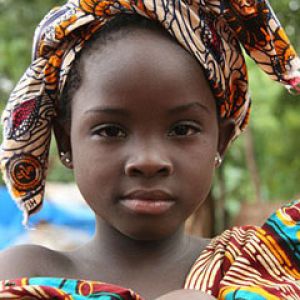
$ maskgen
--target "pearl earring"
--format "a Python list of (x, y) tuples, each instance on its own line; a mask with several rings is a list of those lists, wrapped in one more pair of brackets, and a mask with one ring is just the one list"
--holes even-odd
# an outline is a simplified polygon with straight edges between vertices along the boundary
[(61, 159), (63, 160), (68, 164), (70, 164), (71, 163), (70, 154), (69, 152), (63, 153), (65, 152), (60, 152)]
[(221, 156), (219, 152), (218, 151), (215, 157), (215, 163), (216, 167), (219, 167), (221, 165), (222, 161), (222, 160)]

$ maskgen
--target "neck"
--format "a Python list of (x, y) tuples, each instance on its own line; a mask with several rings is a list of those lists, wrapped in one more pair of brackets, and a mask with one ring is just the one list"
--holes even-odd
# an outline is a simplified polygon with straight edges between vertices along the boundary
[(101, 219), (97, 217), (96, 220), (96, 234), (92, 240), (82, 248), (82, 253), (84, 253), (97, 261), (103, 261), (120, 264), (131, 264), (133, 263), (139, 266), (150, 264), (163, 262), (165, 263), (178, 260), (188, 251), (190, 241), (188, 236), (184, 235), (184, 225), (173, 234), (165, 239), (152, 241), (145, 241), (135, 240), (119, 232)]

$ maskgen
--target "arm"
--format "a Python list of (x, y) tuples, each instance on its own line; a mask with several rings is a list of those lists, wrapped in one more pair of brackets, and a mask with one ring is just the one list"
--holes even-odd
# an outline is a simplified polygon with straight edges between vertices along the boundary
[(184, 289), (179, 289), (181, 290), (176, 290), (164, 295), (160, 296), (161, 297), (154, 299), (157, 300), (187, 300), (185, 299), (194, 300), (215, 300), (216, 298), (212, 296), (207, 294), (200, 291)]

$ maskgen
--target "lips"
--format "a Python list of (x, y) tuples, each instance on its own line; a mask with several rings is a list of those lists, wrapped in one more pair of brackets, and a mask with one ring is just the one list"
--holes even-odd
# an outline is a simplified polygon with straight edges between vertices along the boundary
[(174, 198), (171, 194), (166, 191), (162, 190), (135, 190), (129, 193), (128, 193), (123, 197), (120, 200), (121, 205), (125, 207), (125, 208), (133, 213), (138, 214), (158, 215), (166, 213), (175, 203)]

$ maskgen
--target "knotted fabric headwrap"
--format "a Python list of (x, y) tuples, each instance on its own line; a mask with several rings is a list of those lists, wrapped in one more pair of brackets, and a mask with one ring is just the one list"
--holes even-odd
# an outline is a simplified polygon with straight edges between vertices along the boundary
[(246, 51), (271, 78), (284, 84), (289, 89), (300, 92), (300, 62), (285, 33), (267, 1), (258, 0), (139, 0), (70, 0), (64, 5), (54, 9), (42, 20), (35, 33), (32, 63), (12, 93), (2, 117), (4, 128), (4, 138), (0, 152), (1, 166), (5, 180), (13, 197), (24, 212), (24, 224), (26, 224), (29, 216), (42, 205), (51, 134), (52, 120), (56, 113), (56, 107), (75, 57), (81, 50), (87, 40), (107, 22), (121, 13), (138, 14), (158, 22), (187, 50), (197, 59), (202, 66), (214, 94), (219, 112), (220, 118), (234, 118), (236, 126), (235, 137), (244, 129), (248, 121), (250, 109), (246, 65), (240, 46), (241, 44)]

